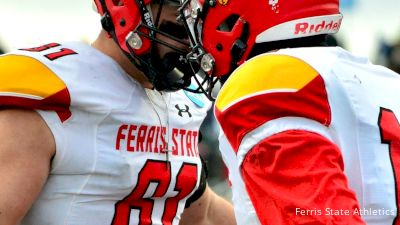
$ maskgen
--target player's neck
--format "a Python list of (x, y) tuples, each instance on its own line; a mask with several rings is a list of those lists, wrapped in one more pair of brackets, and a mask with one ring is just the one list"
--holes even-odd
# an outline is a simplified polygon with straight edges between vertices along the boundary
[(150, 89), (154, 87), (151, 84), (140, 70), (138, 70), (135, 66), (121, 51), (117, 45), (112, 39), (108, 37), (105, 31), (102, 31), (97, 38), (92, 44), (92, 48), (93, 47), (112, 58), (113, 59), (119, 64), (126, 73), (137, 81), (145, 88), (149, 88)]

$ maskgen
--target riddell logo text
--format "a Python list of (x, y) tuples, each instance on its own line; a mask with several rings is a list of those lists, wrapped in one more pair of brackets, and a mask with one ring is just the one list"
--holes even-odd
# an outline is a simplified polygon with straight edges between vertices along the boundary
[(338, 31), (340, 27), (341, 23), (342, 20), (340, 19), (341, 20), (335, 21), (331, 20), (330, 22), (324, 20), (320, 23), (318, 24), (314, 24), (306, 22), (297, 23), (295, 26), (295, 30), (294, 34), (296, 35), (303, 34), (311, 34), (326, 33), (326, 31)]
[(144, 18), (146, 22), (149, 27), (153, 27), (153, 24), (150, 13), (146, 12), (144, 15)]

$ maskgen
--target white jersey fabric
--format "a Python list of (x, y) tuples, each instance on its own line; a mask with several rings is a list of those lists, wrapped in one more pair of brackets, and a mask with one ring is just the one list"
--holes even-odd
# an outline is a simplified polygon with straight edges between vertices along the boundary
[(3, 68), (7, 69), (9, 73), (2, 73), (3, 80), (10, 80), (9, 85), (0, 84), (0, 104), (37, 109), (53, 133), (56, 143), (56, 153), (52, 162), (49, 179), (39, 197), (23, 221), (21, 225), (95, 225), (178, 224), (186, 199), (198, 188), (201, 166), (198, 149), (199, 128), (211, 104), (205, 97), (184, 91), (170, 92), (162, 92), (146, 89), (129, 77), (115, 61), (93, 48), (83, 43), (68, 43), (62, 44), (53, 43), (37, 48), (19, 50), (1, 57)]
[[(316, 47), (314, 48), (303, 48), (285, 49), (255, 57), (245, 63), (234, 72), (223, 87), (216, 101), (215, 111), (222, 130), (220, 137), (220, 150), (229, 169), (229, 177), (233, 184), (233, 199), (238, 224), (261, 224), (257, 218), (255, 206), (250, 198), (241, 174), (241, 165), (248, 152), (258, 143), (274, 134), (289, 130), (304, 130), (317, 133), (332, 141), (341, 151), (344, 161), (344, 171), (351, 189), (355, 191), (360, 207), (362, 219), (369, 225), (384, 225), (393, 224), (398, 214), (398, 179), (396, 182), (396, 174), (400, 175), (400, 160), (399, 156), (400, 127), (398, 121), (400, 117), (400, 78), (398, 74), (383, 67), (371, 64), (366, 58), (356, 56), (338, 47)], [(327, 106), (313, 112), (302, 105), (286, 113), (291, 96), (307, 93), (326, 93)], [(267, 97), (275, 94), (281, 101), (277, 107), (266, 100), (259, 112), (275, 110), (276, 117), (265, 119), (262, 114), (244, 113), (245, 107), (259, 107), (255, 104), (244, 104), (262, 96)], [(288, 68), (279, 68), (278, 62), (283, 62), (291, 59), (297, 66), (287, 77), (284, 71)], [(301, 73), (303, 67), (310, 67), (315, 75), (308, 77)], [(309, 85), (316, 79), (321, 79), (321, 85)], [(238, 81), (242, 81), (244, 88), (238, 91)], [(326, 113), (327, 120), (320, 119), (318, 115)], [(303, 100), (311, 104), (317, 100)], [(246, 117), (238, 123), (234, 122), (242, 117)], [(316, 98), (325, 98), (323, 95)]]

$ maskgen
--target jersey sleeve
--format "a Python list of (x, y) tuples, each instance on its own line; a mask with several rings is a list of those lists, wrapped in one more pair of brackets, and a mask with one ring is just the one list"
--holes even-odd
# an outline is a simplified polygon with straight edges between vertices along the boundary
[(271, 136), (263, 140), (253, 147), (245, 157), (242, 163), (241, 170), (243, 179), (248, 193), (253, 204), (261, 224), (312, 224), (316, 225), (335, 224), (350, 224), (359, 225), (364, 224), (359, 213), (359, 206), (355, 194), (348, 186), (347, 179), (343, 172), (344, 168), (343, 161), (340, 150), (331, 141), (320, 135), (309, 131), (299, 130), (288, 130)]
[(238, 162), (236, 166), (248, 195), (261, 224), (322, 224), (365, 224), (356, 212), (359, 207), (355, 194), (347, 184), (347, 178), (344, 172), (342, 155), (338, 145), (334, 143), (335, 136), (329, 128), (331, 124), (331, 110), (327, 90), (327, 85), (323, 77), (317, 70), (299, 58), (281, 54), (264, 54), (256, 57), (245, 63), (234, 72), (224, 85), (220, 92), (215, 104), (215, 115), (231, 147)]
[(71, 103), (70, 95), (65, 83), (51, 70), (44, 64), (38, 60), (29, 56), (13, 54), (8, 54), (0, 57), (0, 107), (9, 107), (39, 110), (49, 110), (57, 112), (58, 115), (61, 121), (67, 120), (71, 115), (69, 108)]

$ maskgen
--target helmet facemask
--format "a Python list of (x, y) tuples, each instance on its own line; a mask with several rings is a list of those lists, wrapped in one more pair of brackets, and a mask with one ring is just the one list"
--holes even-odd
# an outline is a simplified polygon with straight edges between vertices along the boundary
[(183, 24), (188, 34), (191, 48), (191, 52), (186, 55), (186, 61), (190, 66), (192, 71), (193, 71), (197, 74), (194, 77), (195, 82), (197, 83), (197, 87), (191, 90), (192, 92), (201, 93), (205, 94), (210, 100), (215, 100), (215, 95), (213, 92), (214, 87), (218, 85), (219, 79), (213, 75), (213, 70), (215, 65), (215, 61), (211, 54), (206, 53), (201, 42), (202, 20), (208, 7), (209, 2), (201, 3), (204, 1), (194, 0), (181, 0), (181, 8), (178, 10), (180, 14), (178, 18)]
[[(197, 74), (203, 74), (204, 78), (201, 87), (201, 91), (205, 93), (211, 100), (215, 100), (215, 92), (222, 83), (226, 80), (224, 76), (230, 74), (238, 66), (238, 62), (242, 60), (244, 52), (248, 47), (246, 43), (248, 39), (248, 24), (243, 20), (237, 14), (233, 14), (226, 17), (217, 24), (213, 24), (214, 31), (220, 35), (219, 37), (214, 39), (219, 43), (211, 47), (217, 51), (213, 52), (209, 51), (210, 45), (203, 42), (203, 27), (206, 20), (210, 22), (208, 12), (222, 2), (202, 0), (181, 0), (182, 4), (181, 14), (184, 19), (184, 24), (189, 34), (189, 38), (191, 42), (191, 51), (188, 55), (187, 60), (192, 66), (199, 68)], [(226, 63), (221, 67), (225, 68), (223, 73), (220, 72), (221, 65), (217, 65), (215, 56), (224, 58)], [(219, 55), (213, 54), (217, 52)]]

